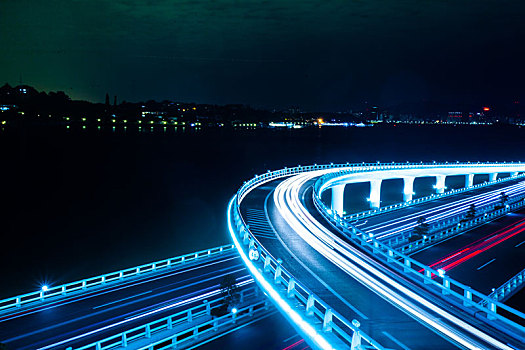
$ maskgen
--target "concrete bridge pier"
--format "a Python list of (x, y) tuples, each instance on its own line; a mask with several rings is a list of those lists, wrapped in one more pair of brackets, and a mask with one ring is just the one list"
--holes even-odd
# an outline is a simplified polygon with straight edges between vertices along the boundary
[(403, 198), (405, 202), (410, 201), (412, 200), (414, 192), (413, 191), (413, 186), (415, 177), (403, 177), (404, 183)]
[(497, 178), (498, 173), (492, 173), (488, 174), (489, 176), (489, 182), (492, 182), (496, 180)]
[(369, 201), (370, 199), (371, 208), (376, 209), (380, 207), (380, 201), (381, 187), (382, 179), (374, 179), (370, 181), (370, 194)]
[(466, 174), (465, 177), (465, 186), (466, 188), (474, 186), (473, 185), (474, 174)]
[(446, 175), (436, 175), (436, 184), (434, 187), (437, 194), (439, 194), (444, 193), (445, 189), (445, 183)]
[(343, 185), (337, 185), (333, 187), (332, 188), (332, 201), (331, 206), (332, 210), (338, 214), (339, 215), (343, 215), (344, 207), (344, 194), (345, 184), (341, 184)]

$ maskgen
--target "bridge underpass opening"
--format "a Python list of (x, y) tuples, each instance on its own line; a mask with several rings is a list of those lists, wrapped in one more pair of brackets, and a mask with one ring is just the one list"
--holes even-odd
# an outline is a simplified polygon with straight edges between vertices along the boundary
[(428, 176), (424, 177), (419, 177), (415, 178), (413, 188), (413, 199), (424, 197), (431, 195), (435, 193), (434, 185), (436, 184), (436, 178), (433, 176)]
[(401, 177), (397, 179), (387, 179), (382, 181), (380, 199), (381, 197), (380, 206), (382, 207), (403, 202), (404, 200), (404, 181)]
[[(344, 201), (343, 206), (344, 210), (347, 214), (360, 212), (370, 210), (370, 203), (368, 199), (370, 195), (370, 184), (367, 182), (363, 182), (361, 183), (350, 183), (345, 186)], [(325, 192), (331, 192), (330, 190)]]
[[(367, 182), (361, 182), (359, 183), (351, 183), (346, 185), (344, 190), (343, 201), (343, 210), (346, 214), (366, 211), (370, 209), (370, 203), (368, 199), (370, 195), (370, 184)], [(333, 191), (328, 189), (321, 194), (321, 200), (329, 207), (331, 207)]]
[(481, 184), (487, 182), (489, 182), (490, 178), (489, 174), (475, 174), (474, 177), (473, 181), (473, 185)]
[(450, 176), (447, 176), (445, 180), (445, 185), (446, 187), (445, 192), (455, 189), (461, 189), (465, 187), (465, 175), (454, 175)]

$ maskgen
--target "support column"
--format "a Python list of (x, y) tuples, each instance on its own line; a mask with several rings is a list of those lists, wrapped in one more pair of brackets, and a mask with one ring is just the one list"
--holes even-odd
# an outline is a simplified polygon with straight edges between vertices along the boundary
[(492, 173), (488, 174), (489, 176), (489, 182), (492, 182), (496, 180), (497, 178), (498, 173)]
[(374, 179), (370, 181), (370, 198), (371, 208), (379, 208), (380, 206), (380, 201), (381, 187), (382, 179)]
[(404, 183), (403, 198), (405, 202), (410, 201), (411, 201), (414, 193), (413, 190), (413, 185), (415, 177), (403, 177)]
[(434, 187), (436, 191), (437, 194), (444, 193), (445, 187), (445, 183), (446, 175), (436, 175), (436, 184)]
[(339, 215), (343, 215), (344, 205), (344, 194), (345, 184), (341, 184), (343, 185), (337, 185), (331, 188), (332, 192), (332, 201), (331, 206), (332, 210), (338, 214)]
[(474, 174), (466, 174), (465, 177), (465, 186), (466, 188), (471, 187), (473, 186), (473, 182)]

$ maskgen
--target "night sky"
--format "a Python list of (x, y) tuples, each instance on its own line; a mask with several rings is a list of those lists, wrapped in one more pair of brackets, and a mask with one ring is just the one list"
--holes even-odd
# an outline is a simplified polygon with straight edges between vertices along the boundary
[(20, 80), (39, 89), (66, 91), (72, 98), (102, 102), (106, 93), (118, 96), (119, 101), (160, 100), (166, 99), (202, 103), (243, 103), (265, 108), (297, 106), (306, 110), (347, 110), (360, 106), (365, 102), (387, 106), (425, 101), (438, 101), (446, 103), (476, 103), (484, 105), (520, 100), (524, 96), (525, 1), (458, 1), (397, 0), (393, 1), (247, 1), (175, 1), (101, 0), (77, 1), (1, 0), (0, 5), (0, 83), (18, 84)]

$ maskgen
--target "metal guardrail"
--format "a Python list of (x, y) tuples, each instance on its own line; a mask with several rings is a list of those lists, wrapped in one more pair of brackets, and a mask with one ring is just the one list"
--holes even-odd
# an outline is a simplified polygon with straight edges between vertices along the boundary
[[(260, 300), (261, 297), (258, 286), (252, 286), (240, 291), (240, 305), (249, 301), (248, 305), (238, 308), (237, 313), (231, 313), (215, 318), (211, 315), (211, 310), (222, 305), (223, 298), (221, 297), (211, 301), (206, 301), (201, 304), (180, 312), (174, 314), (113, 335), (92, 343), (79, 347), (67, 347), (66, 350), (103, 350), (119, 348), (128, 348), (136, 349), (138, 341), (149, 339), (158, 334), (164, 331), (170, 331), (171, 334), (153, 342), (144, 348), (152, 348), (158, 344), (169, 342), (168, 348), (172, 349), (183, 343), (193, 340), (208, 331), (217, 331), (225, 326), (242, 319), (246, 316), (253, 317), (254, 313), (261, 314), (260, 309), (268, 311), (269, 305), (267, 300)], [(157, 350), (162, 348), (155, 347)]]
[[(463, 215), (454, 217), (453, 219), (449, 219), (441, 225), (433, 225), (430, 229), (431, 232), (421, 239), (408, 243), (402, 246), (396, 246), (396, 243), (402, 243), (407, 241), (406, 237), (398, 241), (393, 240), (383, 241), (389, 246), (405, 254), (409, 254), (426, 246), (440, 241), (444, 239), (471, 229), (472, 228), (505, 215), (510, 212), (520, 209), (525, 206), (525, 200), (520, 200), (505, 207), (491, 212), (488, 210), (481, 216), (466, 222), (458, 222)], [(487, 206), (492, 210), (494, 210), (495, 205)], [(458, 224), (451, 227), (451, 225), (456, 223)], [(442, 227), (445, 229), (440, 229)]]
[(163, 270), (198, 260), (215, 256), (232, 251), (236, 248), (230, 244), (179, 256), (122, 270), (101, 275), (57, 286), (49, 287), (45, 290), (41, 290), (0, 300), (0, 312), (19, 308), (24, 305), (32, 303), (48, 301), (50, 299), (55, 300), (59, 297), (67, 296), (74, 292), (82, 292), (97, 286), (105, 285), (111, 283), (121, 282), (136, 276), (158, 271)]
[[(267, 276), (274, 289), (283, 300), (287, 300), (288, 305), (307, 317), (311, 325), (319, 324), (323, 326), (320, 333), (337, 335), (337, 339), (332, 339), (331, 346), (334, 343), (340, 343), (343, 348), (349, 347), (356, 350), (358, 345), (364, 342), (369, 349), (385, 349), (368, 335), (359, 329), (359, 323), (355, 320), (351, 322), (335, 311), (326, 303), (320, 298), (314, 294), (291, 275), (287, 270), (283, 268), (282, 263), (279, 259), (275, 259), (260, 243), (251, 232), (242, 218), (236, 196), (233, 201), (234, 203), (232, 209), (236, 233), (243, 245), (251, 250), (256, 249), (259, 255), (258, 261), (252, 261), (253, 264), (257, 264), (263, 276)], [(244, 249), (239, 245), (240, 250)]]
[(151, 343), (149, 345), (136, 348), (138, 350), (160, 350), (182, 348), (188, 343), (204, 337), (208, 334), (217, 332), (221, 329), (235, 324), (243, 322), (248, 319), (263, 316), (268, 313), (270, 305), (267, 299), (245, 307), (239, 308), (238, 312), (234, 314), (230, 313), (220, 317), (203, 323), (196, 327), (192, 330), (179, 332), (173, 335)]
[(515, 293), (521, 289), (525, 284), (525, 269), (524, 269), (511, 278), (506, 282), (489, 295), (489, 297), (493, 299), (498, 301), (503, 302), (507, 300)]
[(449, 277), (441, 271), (435, 270), (425, 265), (390, 247), (384, 243), (374, 238), (372, 234), (364, 232), (347, 222), (335, 213), (329, 214), (328, 209), (315, 193), (313, 194), (314, 203), (321, 215), (325, 218), (349, 238), (361, 246), (366, 248), (374, 255), (381, 258), (385, 262), (396, 269), (403, 272), (407, 276), (416, 281), (423, 283), (427, 286), (435, 289), (444, 296), (460, 303), (465, 307), (478, 310), (478, 315), (482, 314), (485, 315), (487, 320), (493, 321), (496, 320), (500, 321), (515, 332), (524, 341), (525, 327), (510, 319), (502, 315), (500, 310), (513, 315), (521, 323), (525, 324), (525, 313), (514, 309), (487, 296)]
[[(525, 172), (516, 176), (501, 178), (491, 182), (486, 182), (468, 187), (457, 189), (452, 189), (452, 190), (437, 194), (432, 194), (428, 196), (417, 198), (406, 202), (398, 203), (366, 211), (345, 215), (343, 216), (345, 220), (353, 220), (366, 218), (375, 215), (381, 214), (392, 211), (434, 200), (481, 188), (504, 182), (521, 178), (525, 178)], [(323, 180), (319, 179), (320, 183), (322, 184)]]

